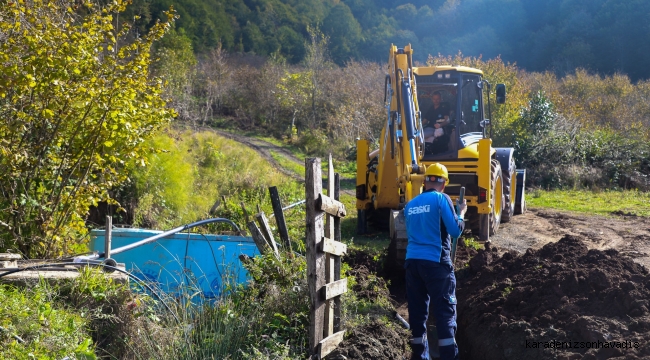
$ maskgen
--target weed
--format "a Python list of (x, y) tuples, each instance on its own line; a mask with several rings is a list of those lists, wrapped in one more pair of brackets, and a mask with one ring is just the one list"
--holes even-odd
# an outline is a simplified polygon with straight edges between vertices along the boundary
[(462, 237), (462, 243), (463, 243), (465, 247), (474, 249), (475, 250), (479, 250), (483, 248), (483, 245), (479, 242), (478, 242), (474, 236), (468, 236), (466, 237)]

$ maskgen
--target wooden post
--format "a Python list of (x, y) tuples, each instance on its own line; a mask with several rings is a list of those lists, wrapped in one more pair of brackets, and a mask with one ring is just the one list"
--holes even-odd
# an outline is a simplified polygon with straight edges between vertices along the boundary
[[(334, 300), (334, 311), (333, 332), (335, 333), (340, 331), (341, 309), (341, 298), (337, 296)], [(341, 219), (338, 217), (334, 217), (334, 238), (335, 242), (341, 242)], [(337, 281), (341, 280), (341, 256), (335, 256), (334, 265), (334, 281)], [(334, 199), (340, 202), (340, 178), (339, 173), (335, 173), (334, 178)]]
[(324, 212), (317, 210), (316, 201), (322, 190), (321, 163), (320, 158), (306, 158), (305, 164), (306, 208), (306, 230), (307, 274), (311, 302), (310, 311), (309, 344), (310, 354), (317, 354), (319, 344), (323, 338), (325, 303), (321, 296), (320, 290), (325, 284), (325, 277), (318, 273), (324, 267), (325, 255), (320, 249), (324, 233), (324, 227), (323, 220)]
[(109, 259), (111, 255), (112, 237), (112, 216), (108, 215), (106, 216), (105, 243), (104, 259)]
[(277, 188), (278, 187), (273, 186), (269, 187), (269, 191), (276, 223), (278, 227), (278, 231), (283, 244), (285, 248), (285, 251), (292, 252), (290, 239), (289, 238), (284, 213), (282, 209), (282, 205)]
[[(327, 300), (325, 311), (325, 320), (327, 325), (325, 328), (325, 332), (324, 336), (327, 337), (331, 336), (334, 332), (334, 300)], [(327, 284), (331, 283), (335, 281), (335, 258), (338, 257), (326, 252), (326, 264), (325, 275)], [(328, 159), (328, 172), (327, 195), (332, 198), (334, 198), (334, 175), (331, 152)], [(334, 216), (327, 214), (326, 218), (325, 237), (333, 240), (335, 232)]]

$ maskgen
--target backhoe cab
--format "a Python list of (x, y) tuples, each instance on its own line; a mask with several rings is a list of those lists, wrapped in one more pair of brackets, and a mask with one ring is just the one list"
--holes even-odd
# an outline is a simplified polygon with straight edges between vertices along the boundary
[[(397, 250), (397, 262), (403, 261), (406, 244), (405, 228), (400, 210), (414, 197), (421, 193), (426, 167), (437, 162), (446, 166), (449, 172), (450, 182), (444, 191), (455, 201), (464, 186), (468, 208), (466, 224), (484, 242), (497, 231), (501, 222), (509, 221), (513, 214), (525, 212), (524, 187), (525, 170), (515, 170), (514, 148), (493, 148), (490, 136), (490, 120), (485, 117), (483, 90), (488, 92), (488, 113), (491, 105), (489, 98), (490, 83), (483, 79), (481, 70), (460, 66), (413, 67), (411, 45), (399, 49), (393, 45), (390, 50), (385, 90), (386, 120), (380, 138), (379, 148), (371, 151), (368, 140), (357, 140), (357, 187), (358, 233), (366, 233), (368, 221), (378, 224), (390, 224), (392, 247)], [(497, 103), (502, 104), (506, 98), (505, 85), (499, 83), (496, 87)]]

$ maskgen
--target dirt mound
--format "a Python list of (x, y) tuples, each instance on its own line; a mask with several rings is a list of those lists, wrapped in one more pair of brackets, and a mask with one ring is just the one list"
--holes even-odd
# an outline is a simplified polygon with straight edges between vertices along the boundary
[(615, 250), (589, 250), (579, 237), (566, 236), (557, 242), (548, 244), (536, 251), (529, 249), (523, 256), (509, 251), (499, 258), (494, 247), (479, 251), (459, 278), (457, 295), (458, 299), (458, 340), (462, 359), (604, 359), (608, 358), (635, 359), (650, 356), (650, 345), (647, 341), (650, 336), (650, 278), (645, 268), (622, 256)]
[(345, 339), (334, 352), (326, 357), (333, 360), (354, 359), (402, 359), (407, 355), (411, 356), (408, 344), (409, 335), (408, 331), (402, 328), (395, 323), (391, 323), (387, 324), (380, 320), (376, 320), (368, 324), (355, 328), (349, 332)]

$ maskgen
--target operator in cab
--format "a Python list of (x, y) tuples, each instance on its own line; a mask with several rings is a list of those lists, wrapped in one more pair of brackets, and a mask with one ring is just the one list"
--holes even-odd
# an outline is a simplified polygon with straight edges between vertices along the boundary
[(459, 204), (459, 215), (457, 215), (451, 199), (443, 192), (449, 181), (448, 171), (444, 165), (437, 163), (428, 166), (425, 173), (424, 192), (407, 203), (404, 212), (408, 241), (405, 264), (409, 319), (412, 337), (410, 341), (412, 352), (411, 360), (430, 359), (426, 333), (427, 329), (426, 325), (429, 313), (429, 303), (433, 301), (433, 310), (436, 321), (440, 359), (449, 360), (458, 358), (458, 349), (455, 339), (456, 325), (456, 299), (455, 295), (456, 281), (450, 255), (451, 249), (451, 237), (458, 237), (464, 229), (463, 217), (467, 209), (466, 200)]
[(445, 127), (450, 124), (450, 110), (448, 105), (442, 102), (442, 96), (440, 92), (437, 91), (432, 94), (431, 98), (432, 106), (423, 115), (423, 120), (425, 144), (429, 142), (431, 150), (427, 152), (433, 152), (437, 153), (446, 151), (448, 146), (449, 138), (449, 134), (445, 131)]

